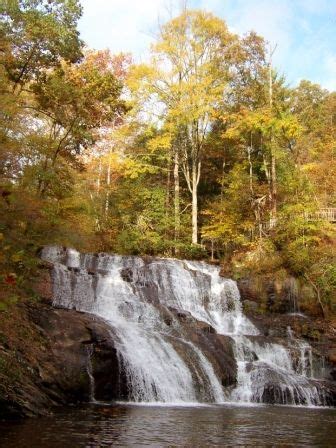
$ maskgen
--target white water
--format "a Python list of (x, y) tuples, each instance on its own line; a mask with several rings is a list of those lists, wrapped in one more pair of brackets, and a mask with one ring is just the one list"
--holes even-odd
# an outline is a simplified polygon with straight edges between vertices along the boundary
[[(152, 259), (145, 261), (141, 258), (102, 254), (95, 255), (82, 255), (71, 249), (48, 247), (43, 250), (42, 258), (54, 263), (53, 279), (54, 289), (54, 305), (92, 313), (103, 318), (110, 323), (118, 353), (128, 381), (130, 401), (141, 402), (187, 403), (232, 401), (239, 402), (263, 402), (265, 391), (270, 381), (277, 385), (273, 400), (279, 403), (317, 405), (324, 404), (323, 396), (309, 379), (312, 374), (312, 352), (307, 343), (292, 343), (300, 352), (299, 362), (295, 362), (291, 350), (281, 345), (258, 340), (259, 330), (243, 315), (238, 288), (234, 281), (220, 277), (219, 268), (202, 262), (191, 262), (168, 259)], [(176, 312), (184, 313), (184, 317), (205, 322), (219, 334), (228, 335), (232, 338), (233, 349), (237, 364), (237, 385), (232, 391), (224, 388), (205, 352), (188, 339), (177, 317)], [(168, 325), (164, 317), (168, 312), (172, 321)]]
[(95, 397), (95, 383), (93, 373), (92, 363), (91, 358), (93, 350), (93, 349), (92, 345), (88, 345), (87, 348), (87, 354), (88, 358), (87, 365), (87, 373), (89, 378), (90, 388), (90, 394), (89, 398), (91, 403), (95, 403), (96, 402)]

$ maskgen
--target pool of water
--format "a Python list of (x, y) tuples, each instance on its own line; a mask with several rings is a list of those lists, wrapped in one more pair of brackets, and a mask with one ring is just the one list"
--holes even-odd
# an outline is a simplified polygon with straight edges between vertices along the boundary
[(266, 446), (301, 447), (336, 447), (336, 410), (330, 409), (288, 407), (274, 406), (210, 406), (196, 407), (115, 405), (94, 405), (62, 411), (49, 418), (30, 419), (19, 422), (0, 422), (0, 446), (8, 448), (70, 448), (123, 447), (230, 447), (249, 446), (261, 447)]

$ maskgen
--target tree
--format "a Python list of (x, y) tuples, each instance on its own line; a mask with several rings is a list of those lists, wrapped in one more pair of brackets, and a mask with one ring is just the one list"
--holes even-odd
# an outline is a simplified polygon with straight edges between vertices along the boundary
[(160, 105), (163, 110), (160, 115), (160, 119), (168, 123), (173, 129), (175, 174), (181, 166), (192, 200), (192, 244), (198, 244), (198, 187), (201, 176), (201, 169), (206, 139), (217, 110), (223, 102), (224, 92), (229, 80), (232, 55), (231, 52), (235, 38), (228, 30), (224, 22), (211, 14), (200, 11), (185, 11), (178, 17), (170, 21), (161, 28), (158, 42), (153, 46), (152, 51), (151, 67), (138, 67), (136, 74), (142, 85), (142, 91), (146, 95), (141, 99), (146, 102), (153, 101)]
[(82, 12), (79, 0), (2, 0), (0, 7), (0, 38), (3, 45), (8, 45), (10, 50), (6, 58), (2, 61), (11, 83), (13, 91), (20, 93), (23, 87), (30, 81), (38, 82), (48, 69), (58, 66), (62, 59), (71, 62), (77, 62), (82, 56), (82, 48), (83, 44), (79, 39), (79, 34), (76, 27)]
[(113, 57), (107, 52), (87, 51), (84, 58), (76, 26), (82, 10), (77, 0), (23, 1), (1, 1), (0, 36), (0, 98), (1, 102), (0, 121), (0, 151), (1, 231), (9, 254), (8, 259), (17, 252), (19, 243), (22, 251), (22, 266), (28, 265), (36, 246), (53, 241), (90, 247), (90, 242), (94, 241), (94, 211), (84, 193), (83, 173), (88, 154), (96, 140), (101, 137), (101, 126), (107, 127), (120, 120), (126, 109), (125, 102), (119, 98), (122, 92), (125, 67), (122, 55)]
[(81, 14), (81, 8), (77, 0), (2, 0), (0, 4), (0, 65), (1, 101), (2, 105), (0, 119), (1, 136), (0, 141), (0, 173), (5, 182), (12, 181), (22, 174), (22, 162), (25, 163), (26, 158), (21, 144), (28, 134), (32, 142), (32, 130), (38, 122), (31, 112), (34, 100), (33, 90), (46, 80), (46, 76), (54, 69), (61, 66), (62, 61), (72, 63), (80, 60), (82, 56), (82, 46), (76, 26)]
[(311, 196), (310, 200), (314, 199), (315, 205), (322, 207), (332, 206), (336, 203), (334, 179), (336, 170), (335, 154), (336, 110), (336, 94), (327, 91), (319, 86), (308, 81), (302, 81), (298, 87), (291, 92), (291, 108), (292, 112), (300, 122), (303, 128), (303, 132), (291, 150), (296, 169), (311, 185), (314, 192)]
[(44, 153), (41, 158), (38, 192), (43, 195), (51, 184), (49, 177), (57, 165), (57, 161), (60, 156), (74, 166), (78, 165), (78, 156), (88, 147), (93, 145), (98, 136), (99, 129), (121, 118), (126, 109), (125, 103), (119, 99), (122, 85), (113, 73), (112, 58), (107, 52), (89, 52), (81, 63), (74, 65), (65, 62), (46, 76), (45, 81), (34, 86), (33, 90), (35, 94), (36, 104), (32, 106), (38, 117), (42, 118), (40, 130), (40, 135), (47, 139), (48, 153)]

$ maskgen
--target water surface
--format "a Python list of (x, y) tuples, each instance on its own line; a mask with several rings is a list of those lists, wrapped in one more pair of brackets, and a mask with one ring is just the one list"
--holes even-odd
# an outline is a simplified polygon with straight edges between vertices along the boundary
[(61, 448), (132, 447), (237, 447), (242, 446), (265, 447), (336, 447), (336, 410), (326, 409), (273, 406), (220, 406), (192, 407), (112, 405), (114, 406), (91, 405), (79, 409), (75, 408), (61, 412), (50, 418), (31, 419), (13, 423), (0, 423), (0, 446), (8, 448)]

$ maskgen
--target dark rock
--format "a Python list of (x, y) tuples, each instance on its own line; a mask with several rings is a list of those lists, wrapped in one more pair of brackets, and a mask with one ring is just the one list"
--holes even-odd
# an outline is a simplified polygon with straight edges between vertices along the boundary
[(250, 300), (245, 299), (243, 302), (243, 305), (244, 311), (250, 311), (248, 310), (257, 311), (259, 307), (259, 306), (257, 302)]
[(278, 343), (287, 346), (293, 345), (290, 335), (291, 333), (294, 339), (306, 340), (312, 346), (313, 354), (314, 371), (318, 376), (329, 380), (333, 380), (333, 369), (336, 369), (336, 348), (334, 324), (323, 319), (311, 319), (296, 313), (282, 314), (262, 314), (249, 311), (246, 315), (260, 331), (261, 336), (256, 337), (261, 345), (263, 337), (265, 341)]
[(336, 345), (334, 346), (332, 346), (328, 351), (327, 355), (328, 361), (332, 364), (336, 366)]
[(177, 311), (177, 316), (180, 320), (184, 321), (193, 319), (192, 318), (192, 317), (190, 313), (186, 312), (179, 311), (178, 313)]
[(302, 312), (314, 318), (319, 318), (323, 317), (321, 313), (321, 308), (318, 303), (314, 289), (306, 280), (293, 277), (293, 276), (278, 272), (273, 274), (269, 273), (253, 275), (239, 279), (237, 282), (240, 293), (243, 300), (249, 300), (258, 303), (260, 309), (267, 312), (274, 313), (295, 313)]
[(179, 322), (187, 339), (192, 341), (206, 356), (208, 360), (211, 364), (216, 374), (221, 380), (223, 386), (226, 387), (234, 386), (236, 384), (237, 370), (237, 366), (233, 351), (233, 341), (231, 337), (224, 335), (217, 334), (214, 328), (206, 323), (193, 319), (193, 321), (187, 319), (183, 319)]
[(194, 321), (194, 320), (190, 312), (186, 311), (179, 310), (173, 307), (168, 307), (168, 310), (172, 312), (175, 317), (180, 321)]
[[(311, 389), (311, 397), (313, 405), (331, 406), (335, 406), (336, 402), (336, 386), (334, 382), (302, 378), (302, 384), (305, 388), (305, 392), (300, 391), (300, 387), (292, 388), (290, 382), (286, 382), (286, 377), (280, 372), (274, 370), (266, 364), (259, 364), (257, 365), (251, 365), (252, 373), (252, 380), (254, 385), (253, 394), (253, 401), (272, 404), (284, 404), (307, 405), (311, 403), (307, 400), (307, 390)], [(320, 390), (319, 396), (321, 397), (321, 401), (314, 401), (316, 396), (315, 391)]]
[(92, 346), (93, 350), (91, 355), (92, 373), (94, 380), (95, 389), (94, 394), (94, 398), (99, 401), (111, 401), (117, 399), (121, 399), (127, 397), (127, 388), (126, 379), (123, 378), (122, 371), (111, 334), (111, 330), (109, 327), (105, 339), (100, 339), (104, 334), (107, 328), (99, 328), (91, 325), (89, 327), (92, 334), (93, 341)]
[(237, 285), (239, 289), (242, 301), (247, 300), (252, 301), (257, 303), (259, 298), (258, 299), (258, 294), (256, 290), (255, 286), (251, 278), (242, 278), (237, 281)]
[(121, 270), (121, 276), (124, 281), (131, 283), (133, 282), (133, 273), (132, 269), (131, 269), (126, 268)]
[[(90, 397), (90, 379), (88, 373), (88, 364), (90, 355), (95, 380), (96, 398), (107, 401), (112, 400), (124, 393), (125, 387), (119, 367), (118, 359), (111, 335), (111, 327), (101, 319), (91, 315), (70, 310), (56, 309), (43, 304), (21, 306), (20, 315), (15, 318), (20, 320), (21, 327), (14, 330), (7, 344), (7, 348), (0, 342), (0, 418), (15, 418), (27, 416), (44, 415), (50, 413), (55, 406), (88, 401)], [(27, 341), (22, 340), (21, 332), (27, 335)], [(5, 367), (1, 368), (2, 359)], [(88, 346), (92, 351), (91, 355)]]

